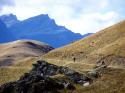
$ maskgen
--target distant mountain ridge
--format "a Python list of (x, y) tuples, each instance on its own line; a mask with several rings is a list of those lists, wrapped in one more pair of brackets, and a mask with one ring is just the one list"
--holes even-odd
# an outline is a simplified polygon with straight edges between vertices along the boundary
[(4, 23), (0, 20), (0, 43), (5, 43), (6, 42), (13, 41), (15, 39), (12, 34), (13, 33), (10, 33), (8, 29)]
[(21, 22), (17, 19), (16, 15), (10, 14), (6, 14), (8, 15), (4, 15), (0, 16), (0, 20), (4, 22), (5, 23), (7, 27), (9, 27), (19, 22)]
[(15, 15), (11, 14), (8, 14), (10, 15), (4, 15), (0, 17), (0, 20), (1, 18), (3, 22), (7, 25), (10, 32), (13, 33), (13, 34), (18, 40), (23, 39), (28, 39), (35, 40), (48, 43), (50, 45), (56, 48), (61, 47), (78, 40), (89, 35), (91, 34), (87, 34), (82, 36), (81, 34), (72, 32), (72, 31), (68, 29), (63, 26), (58, 26), (55, 21), (55, 20), (50, 18), (48, 15), (49, 14), (43, 14), (33, 17), (27, 19), (22, 21), (17, 20), (17, 18)]
[(73, 41), (77, 40), (82, 38), (82, 35), (74, 33), (62, 26), (58, 26), (55, 22), (55, 20), (51, 19), (48, 15), (44, 14), (43, 16), (43, 14), (38, 16), (32, 17), (30, 18), (20, 22), (15, 25), (14, 25), (9, 28), (13, 34), (16, 34), (19, 39), (31, 39), (40, 41), (45, 42), (53, 46), (54, 47), (60, 47), (70, 43)]

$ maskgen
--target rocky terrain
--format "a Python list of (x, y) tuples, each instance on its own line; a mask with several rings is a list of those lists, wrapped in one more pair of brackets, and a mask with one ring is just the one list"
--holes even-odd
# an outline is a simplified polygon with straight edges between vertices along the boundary
[[(33, 64), (33, 67), (31, 71), (28, 72), (30, 73), (25, 73), (20, 79), (14, 82), (12, 82), (5, 84), (0, 87), (0, 93), (59, 93), (59, 90), (67, 89), (68, 90), (74, 90), (76, 89), (74, 85), (75, 84), (79, 84), (84, 87), (89, 85), (93, 82), (92, 78), (90, 78), (86, 75), (88, 74), (80, 74), (80, 73), (70, 69), (68, 67), (58, 66), (48, 63), (45, 61), (40, 60), (35, 64)], [(96, 74), (103, 70), (100, 70), (106, 68), (102, 66), (103, 67), (98, 67), (98, 70), (96, 69), (92, 71), (88, 72), (89, 77), (98, 78), (99, 74)], [(65, 79), (61, 77), (59, 78), (53, 78), (51, 77), (59, 74), (64, 75)]]

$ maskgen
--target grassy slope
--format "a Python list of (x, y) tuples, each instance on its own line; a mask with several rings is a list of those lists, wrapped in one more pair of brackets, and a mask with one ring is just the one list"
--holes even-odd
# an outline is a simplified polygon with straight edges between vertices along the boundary
[[(103, 30), (93, 35), (81, 40), (66, 46), (61, 48), (56, 49), (51, 51), (45, 55), (44, 54), (44, 58), (50, 62), (49, 60), (58, 60), (58, 62), (53, 62), (56, 64), (61, 65), (64, 63), (69, 67), (73, 69), (84, 73), (84, 72), (89, 70), (93, 68), (94, 66), (95, 65), (90, 63), (96, 63), (102, 60), (103, 60), (109, 64), (110, 64), (111, 68), (107, 69), (101, 78), (99, 79), (90, 86), (88, 87), (83, 87), (76, 85), (77, 87), (76, 91), (72, 92), (75, 93), (125, 93), (125, 88), (124, 90), (125, 84), (125, 69), (123, 68), (125, 65), (125, 42), (124, 44), (125, 38), (125, 21), (124, 21), (117, 24)], [(76, 59), (76, 63), (73, 62), (73, 57), (77, 58)], [(63, 91), (61, 92), (67, 93), (70, 91)]]
[[(125, 87), (124, 89), (125, 85), (125, 70), (121, 69), (117, 69), (109, 68), (106, 70), (105, 69), (103, 76), (97, 80), (91, 85), (87, 87), (85, 87), (77, 86), (76, 92), (75, 90), (73, 93), (125, 93)], [(66, 93), (68, 93), (67, 91)]]
[(61, 48), (57, 49), (54, 50), (45, 55), (44, 57), (48, 59), (52, 59), (67, 60), (72, 60), (74, 56), (75, 57), (77, 61), (81, 61), (89, 63), (94, 63), (99, 61), (99, 59), (104, 58), (104, 57), (112, 55), (113, 58), (113, 56), (120, 57), (125, 57), (125, 47), (124, 49), (125, 43), (124, 44), (125, 38), (125, 21), (124, 21), (117, 24), (103, 30), (95, 34), (84, 39), (80, 40), (76, 42)]
[(19, 62), (16, 62), (18, 63), (11, 65), (13, 66), (0, 67), (0, 85), (8, 82), (18, 80), (20, 77), (21, 76), (25, 73), (29, 71), (32, 67), (32, 64), (35, 63), (38, 58), (36, 57), (31, 58), (25, 59)]
[(27, 68), (19, 67), (21, 68), (17, 67), (3, 67), (1, 68), (0, 69), (0, 84), (3, 84), (7, 82), (18, 80), (20, 76), (24, 74), (25, 72), (29, 70), (29, 68)]

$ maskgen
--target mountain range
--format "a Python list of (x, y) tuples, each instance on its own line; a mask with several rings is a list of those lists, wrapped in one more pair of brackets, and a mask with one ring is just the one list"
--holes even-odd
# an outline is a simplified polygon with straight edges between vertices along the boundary
[(63, 46), (78, 40), (91, 34), (93, 33), (91, 33), (87, 34), (82, 36), (81, 34), (72, 32), (72, 31), (68, 29), (63, 26), (60, 26), (56, 24), (55, 20), (50, 18), (47, 14), (44, 14), (29, 18), (25, 20), (21, 21), (17, 20), (17, 17), (15, 15), (11, 14), (7, 15), (4, 15), (0, 17), (0, 18), (6, 25), (9, 30), (9, 33), (12, 33), (16, 38), (17, 39), (28, 39), (35, 40), (48, 43), (50, 45), (56, 48), (59, 47)]
[(0, 16), (1, 21), (2, 21), (7, 25), (5, 26), (9, 27), (19, 22), (21, 22), (17, 19), (16, 15), (11, 14), (8, 14)]
[(9, 30), (4, 23), (0, 20), (0, 43), (4, 43), (12, 41), (15, 39), (13, 35), (11, 35), (13, 34), (9, 32)]

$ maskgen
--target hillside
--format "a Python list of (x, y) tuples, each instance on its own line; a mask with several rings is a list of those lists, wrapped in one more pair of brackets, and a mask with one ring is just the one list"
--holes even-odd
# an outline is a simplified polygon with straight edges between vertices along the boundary
[(121, 22), (103, 30), (84, 39), (82, 39), (69, 45), (65, 46), (66, 47), (56, 49), (50, 52), (43, 57), (49, 59), (68, 60), (73, 61), (73, 58), (77, 59), (75, 60), (77, 61), (81, 61), (85, 63), (99, 63), (103, 61), (107, 63), (107, 64), (123, 66), (125, 65), (125, 42), (124, 44), (125, 38), (125, 21), (123, 21)]
[(42, 43), (37, 41), (29, 40), (18, 40), (13, 42), (1, 44), (0, 47), (0, 65), (10, 65), (18, 61), (21, 61), (22, 59), (24, 60), (25, 58), (32, 57), (38, 57), (48, 52), (53, 49), (52, 47), (44, 43)]
[[(83, 36), (81, 34), (77, 33), (75, 33), (66, 28), (67, 27), (57, 25), (54, 19), (52, 19), (46, 14), (43, 14), (33, 17), (27, 19), (22, 21), (18, 22), (15, 24), (9, 27), (10, 30), (13, 34), (14, 35), (19, 39), (30, 39), (39, 41), (48, 43), (50, 45), (56, 48), (56, 47), (60, 47), (68, 44), (77, 40), (81, 39)], [(10, 19), (9, 17), (8, 19)]]

